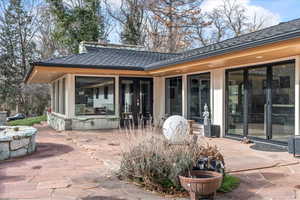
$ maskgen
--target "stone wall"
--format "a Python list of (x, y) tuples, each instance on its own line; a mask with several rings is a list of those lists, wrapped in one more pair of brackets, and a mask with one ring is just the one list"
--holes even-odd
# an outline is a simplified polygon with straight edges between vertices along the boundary
[(47, 113), (47, 121), (49, 125), (53, 128), (58, 131), (71, 130), (71, 120), (69, 119), (65, 119), (65, 118), (60, 116), (53, 113)]
[(119, 127), (119, 119), (115, 117), (102, 117), (104, 118), (98, 117), (100, 118), (80, 118), (72, 119), (72, 129), (75, 130), (87, 130), (104, 129), (115, 129)]
[(32, 132), (33, 129), (30, 129), (30, 132), (23, 134), (22, 136), (18, 135), (10, 137), (0, 137), (0, 160), (4, 160), (18, 157), (33, 153), (36, 149), (36, 144), (35, 139), (36, 131)]
[(107, 116), (90, 118), (80, 117), (71, 119), (67, 119), (54, 113), (49, 113), (47, 114), (48, 118), (48, 124), (53, 128), (58, 131), (69, 130), (85, 130), (106, 129), (114, 129), (119, 127), (119, 118), (113, 116), (109, 117)]

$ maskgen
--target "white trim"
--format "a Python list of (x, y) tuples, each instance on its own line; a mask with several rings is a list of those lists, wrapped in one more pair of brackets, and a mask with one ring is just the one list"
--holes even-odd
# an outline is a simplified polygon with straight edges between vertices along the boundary
[(300, 123), (299, 125), (300, 119), (300, 56), (297, 56), (295, 62), (295, 135), (300, 135)]

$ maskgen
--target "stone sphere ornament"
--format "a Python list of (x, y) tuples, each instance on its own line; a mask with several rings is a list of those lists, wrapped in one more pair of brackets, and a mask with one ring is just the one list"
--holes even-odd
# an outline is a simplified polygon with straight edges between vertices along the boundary
[(167, 140), (172, 143), (181, 143), (185, 141), (185, 140), (188, 136), (189, 125), (187, 120), (183, 117), (178, 115), (174, 115), (166, 119), (166, 120), (163, 125), (163, 134)]

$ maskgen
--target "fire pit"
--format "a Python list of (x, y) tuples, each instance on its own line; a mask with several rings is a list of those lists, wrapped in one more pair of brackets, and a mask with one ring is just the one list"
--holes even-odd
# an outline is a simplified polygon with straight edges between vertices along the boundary
[(185, 188), (190, 194), (191, 200), (197, 200), (201, 197), (205, 197), (207, 198), (214, 199), (217, 189), (221, 186), (223, 177), (224, 176), (220, 173), (215, 172), (211, 171), (193, 170), (191, 172), (191, 177), (189, 177), (179, 176), (180, 182), (183, 188)]
[(32, 127), (22, 126), (16, 126), (12, 127), (6, 126), (0, 126), (0, 160), (4, 160), (17, 157), (23, 156), (31, 153), (35, 151), (36, 147), (35, 136), (38, 130)]

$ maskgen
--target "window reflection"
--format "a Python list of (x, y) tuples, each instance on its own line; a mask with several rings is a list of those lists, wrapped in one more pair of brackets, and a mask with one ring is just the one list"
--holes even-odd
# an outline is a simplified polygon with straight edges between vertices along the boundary
[(272, 71), (273, 78), (272, 83), (272, 140), (282, 141), (286, 142), (291, 135), (294, 135), (294, 131), (295, 99), (295, 66), (291, 63), (292, 64), (277, 65), (273, 66)]
[(200, 74), (188, 76), (188, 118), (194, 120), (198, 122), (203, 123), (203, 118), (204, 106), (207, 104), (210, 110), (210, 73), (202, 73), (204, 74)]
[(172, 78), (167, 78), (166, 81), (166, 93), (165, 91), (166, 97), (166, 104), (165, 102), (166, 110), (166, 114), (173, 115), (182, 115), (182, 77), (174, 77)]
[(75, 84), (75, 115), (111, 115), (115, 114), (114, 98), (114, 78), (100, 77), (76, 77)]
[(243, 128), (244, 124), (243, 117), (243, 110), (244, 88), (244, 73), (243, 69), (238, 71), (231, 71), (227, 73), (227, 82), (228, 92), (227, 101), (228, 105), (227, 106), (228, 110), (227, 114), (228, 122), (227, 133), (230, 134), (234, 134), (243, 135)]

